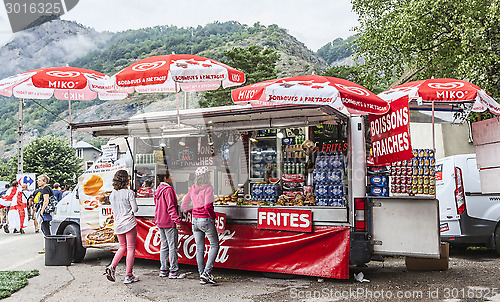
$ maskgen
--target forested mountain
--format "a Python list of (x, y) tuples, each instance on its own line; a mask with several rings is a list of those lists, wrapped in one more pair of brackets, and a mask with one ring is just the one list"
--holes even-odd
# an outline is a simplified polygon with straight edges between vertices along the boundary
[[(351, 54), (342, 39), (338, 39), (326, 45), (316, 53), (308, 49), (305, 45), (276, 25), (263, 26), (258, 23), (250, 26), (233, 21), (221, 23), (217, 22), (194, 28), (184, 28), (173, 26), (161, 26), (115, 33), (101, 32), (70, 21), (55, 20), (17, 34), (12, 41), (0, 48), (1, 77), (7, 77), (16, 73), (42, 67), (62, 66), (66, 65), (93, 69), (111, 75), (141, 58), (160, 54), (181, 53), (195, 54), (218, 60), (224, 60), (223, 52), (236, 47), (246, 47), (254, 45), (275, 49), (280, 56), (277, 66), (277, 73), (279, 77), (303, 74), (320, 73), (329, 67), (329, 63)], [(152, 110), (173, 109), (173, 95), (141, 95), (135, 94), (122, 101), (90, 101), (72, 102), (72, 110), (73, 122), (77, 122), (125, 118), (137, 113)], [(46, 134), (67, 135), (68, 101), (51, 100), (25, 100), (24, 121), (27, 142), (34, 137)], [(18, 99), (0, 97), (0, 155), (11, 154), (16, 140), (18, 103)], [(198, 99), (201, 95), (186, 96), (189, 107), (196, 107)]]

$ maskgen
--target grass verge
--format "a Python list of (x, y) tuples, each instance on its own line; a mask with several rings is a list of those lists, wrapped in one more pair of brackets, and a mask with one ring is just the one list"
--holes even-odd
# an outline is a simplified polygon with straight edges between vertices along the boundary
[(32, 270), (30, 271), (0, 271), (0, 299), (2, 299), (11, 296), (15, 292), (22, 288), (28, 284), (28, 278), (40, 275), (38, 270)]

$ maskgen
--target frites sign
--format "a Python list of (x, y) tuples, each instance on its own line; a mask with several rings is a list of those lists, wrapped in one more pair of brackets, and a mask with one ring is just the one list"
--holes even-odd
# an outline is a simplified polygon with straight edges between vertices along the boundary
[(260, 229), (265, 229), (289, 231), (304, 232), (312, 232), (312, 212), (309, 210), (287, 209), (268, 208), (258, 208), (258, 220), (257, 227)]
[(373, 153), (374, 163), (376, 165), (384, 164), (402, 160), (411, 159), (413, 156), (410, 138), (409, 121), (409, 108), (408, 97), (406, 96), (391, 102), (389, 112), (383, 115), (369, 115), (371, 138), (371, 144)]

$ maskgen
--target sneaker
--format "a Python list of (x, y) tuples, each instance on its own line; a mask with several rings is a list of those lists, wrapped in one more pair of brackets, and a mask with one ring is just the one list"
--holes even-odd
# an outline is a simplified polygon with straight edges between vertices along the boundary
[(9, 233), (10, 232), (8, 226), (9, 225), (5, 225), (3, 226), (4, 230), (5, 233)]
[(167, 277), (169, 276), (169, 272), (164, 270), (161, 270), (159, 274), (159, 277)]
[(111, 265), (109, 265), (105, 270), (105, 274), (108, 280), (112, 282), (115, 282), (115, 267), (114, 267)]
[(199, 277), (207, 283), (214, 284), (216, 284), (217, 283), (214, 278), (213, 275), (205, 273), (204, 273)]
[(127, 275), (124, 280), (125, 285), (126, 284), (129, 284), (134, 282), (138, 282), (139, 280), (139, 278), (138, 277), (133, 275), (129, 276)]
[(200, 278), (200, 284), (204, 285), (208, 283), (204, 280)]
[(170, 272), (169, 275), (169, 279), (180, 279), (185, 278), (186, 275), (183, 273), (178, 272), (180, 271), (176, 271), (174, 272)]
[(19, 233), (17, 229), (15, 228), (13, 231), (13, 233)]
[(25, 233), (24, 229), (20, 229), (20, 233), (22, 234), (26, 234)]

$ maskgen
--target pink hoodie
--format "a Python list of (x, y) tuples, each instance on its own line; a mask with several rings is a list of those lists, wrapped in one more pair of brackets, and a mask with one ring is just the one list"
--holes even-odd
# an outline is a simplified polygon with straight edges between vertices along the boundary
[(216, 216), (213, 205), (214, 199), (213, 192), (213, 188), (208, 185), (197, 187), (199, 186), (193, 185), (190, 189), (187, 194), (184, 198), (181, 206), (184, 210), (188, 211), (192, 211), (192, 217), (197, 218), (209, 218), (216, 219)]
[(155, 210), (155, 222), (159, 228), (165, 228), (174, 227), (181, 223), (178, 213), (177, 202), (177, 198), (173, 188), (169, 185), (165, 183), (161, 183), (157, 190), (156, 190), (154, 194)]

